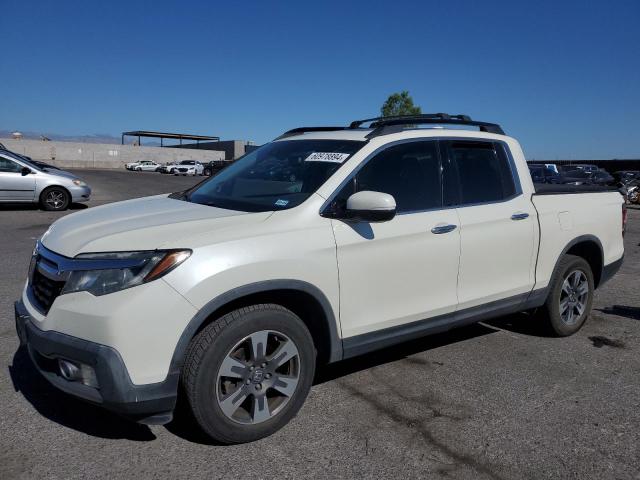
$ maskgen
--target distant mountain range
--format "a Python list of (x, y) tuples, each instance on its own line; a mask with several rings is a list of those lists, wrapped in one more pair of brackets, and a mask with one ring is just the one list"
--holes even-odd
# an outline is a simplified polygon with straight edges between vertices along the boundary
[[(121, 144), (121, 138), (108, 134), (77, 135), (64, 135), (26, 131), (20, 131), (24, 139), (40, 140), (43, 136), (51, 140), (60, 141), (90, 143)], [(16, 131), (4, 130), (0, 129), (0, 138), (12, 138), (12, 134)], [(150, 140), (142, 142), (146, 146), (159, 146), (161, 143)], [(130, 144), (133, 140), (129, 138), (128, 140)]]

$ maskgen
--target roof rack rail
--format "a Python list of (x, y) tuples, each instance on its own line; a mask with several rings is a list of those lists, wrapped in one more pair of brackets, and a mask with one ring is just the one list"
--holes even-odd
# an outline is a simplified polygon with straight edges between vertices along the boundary
[(466, 115), (452, 115), (444, 113), (435, 113), (433, 114), (405, 115), (398, 116), (378, 117), (354, 121), (347, 127), (330, 126), (318, 127), (301, 127), (292, 129), (287, 131), (274, 140), (277, 140), (296, 135), (309, 132), (323, 132), (364, 129), (363, 124), (369, 123), (369, 129), (374, 129), (365, 138), (370, 138), (382, 135), (399, 132), (403, 130), (408, 126), (433, 124), (438, 125), (452, 125), (471, 126), (478, 127), (480, 131), (503, 135), (505, 134), (500, 125), (493, 123), (475, 121)]
[(366, 137), (368, 138), (397, 132), (405, 129), (407, 125), (425, 125), (430, 124), (472, 126), (478, 127), (481, 131), (491, 133), (504, 135), (504, 131), (498, 124), (485, 122), (475, 121), (466, 115), (452, 115), (444, 113), (429, 114), (409, 115), (385, 117), (378, 117), (355, 121), (350, 124), (351, 129), (359, 128), (366, 123), (370, 123), (370, 128), (375, 129)]
[(345, 130), (349, 129), (349, 127), (327, 126), (322, 126), (320, 127), (300, 127), (289, 130), (279, 136), (274, 140), (277, 140), (288, 137), (293, 136), (304, 133), (311, 132), (325, 132)]

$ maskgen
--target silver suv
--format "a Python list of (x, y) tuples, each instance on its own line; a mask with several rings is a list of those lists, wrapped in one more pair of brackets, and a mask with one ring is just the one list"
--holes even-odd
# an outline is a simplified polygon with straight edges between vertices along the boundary
[(4, 150), (0, 150), (0, 203), (14, 202), (25, 203), (39, 203), (44, 210), (53, 211), (66, 210), (72, 202), (85, 202), (90, 199), (91, 189), (84, 181), (78, 178), (73, 174), (62, 170), (42, 168), (36, 165), (23, 156)]

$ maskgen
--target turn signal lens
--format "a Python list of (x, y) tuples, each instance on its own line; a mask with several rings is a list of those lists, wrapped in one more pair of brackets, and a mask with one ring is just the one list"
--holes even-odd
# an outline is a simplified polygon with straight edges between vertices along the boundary
[(153, 269), (146, 275), (145, 282), (150, 281), (167, 273), (171, 270), (176, 267), (184, 261), (190, 256), (191, 252), (187, 250), (177, 251), (168, 253), (161, 261), (157, 263)]

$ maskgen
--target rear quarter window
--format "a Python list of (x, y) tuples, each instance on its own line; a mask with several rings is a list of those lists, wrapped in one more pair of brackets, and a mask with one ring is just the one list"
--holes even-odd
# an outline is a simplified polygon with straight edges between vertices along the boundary
[(457, 171), (459, 190), (459, 202), (463, 205), (494, 202), (505, 200), (515, 195), (517, 190), (509, 160), (503, 146), (499, 143), (476, 141), (453, 141), (449, 148), (451, 159)]

